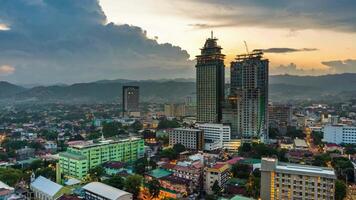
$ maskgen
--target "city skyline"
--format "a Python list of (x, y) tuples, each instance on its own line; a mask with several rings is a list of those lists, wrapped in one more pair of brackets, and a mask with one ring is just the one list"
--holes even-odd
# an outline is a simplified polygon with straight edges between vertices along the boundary
[(124, 78), (137, 80), (183, 78), (194, 78), (194, 57), (199, 54), (199, 48), (212, 29), (220, 41), (226, 55), (226, 66), (238, 54), (247, 52), (243, 41), (247, 41), (249, 50), (263, 49), (271, 64), (270, 74), (285, 74), (312, 75), (349, 72), (356, 72), (355, 61), (356, 50), (351, 43), (356, 40), (354, 13), (355, 3), (350, 1), (341, 2), (333, 1), (323, 1), (294, 3), (290, 1), (268, 1), (269, 3), (238, 1), (211, 1), (185, 0), (181, 2), (175, 1), (169, 3), (162, 1), (156, 2), (135, 0), (131, 5), (122, 1), (98, 0), (85, 0), (84, 4), (68, 0), (57, 3), (51, 0), (11, 1), (1, 0), (0, 17), (0, 40), (2, 47), (0, 51), (0, 80), (23, 84), (49, 84), (87, 82), (104, 79), (113, 79)]

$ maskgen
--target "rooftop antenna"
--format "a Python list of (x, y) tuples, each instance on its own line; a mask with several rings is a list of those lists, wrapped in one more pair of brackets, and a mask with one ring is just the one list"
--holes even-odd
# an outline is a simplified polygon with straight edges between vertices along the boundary
[(101, 141), (105, 141), (105, 139), (103, 131), (101, 131), (102, 133), (101, 137)]
[(214, 39), (213, 35), (213, 31), (211, 31), (211, 39)]

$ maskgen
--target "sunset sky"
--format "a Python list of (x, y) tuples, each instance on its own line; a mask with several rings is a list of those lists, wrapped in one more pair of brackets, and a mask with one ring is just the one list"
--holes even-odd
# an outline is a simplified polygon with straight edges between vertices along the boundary
[[(182, 0), (178, 1), (156, 0), (136, 0), (124, 1), (102, 0), (100, 2), (109, 20), (119, 24), (126, 23), (139, 26), (146, 30), (149, 37), (157, 37), (159, 42), (169, 42), (179, 46), (188, 51), (192, 58), (199, 53), (199, 48), (204, 42), (205, 38), (210, 36), (210, 30), (213, 30), (221, 45), (224, 49), (228, 61), (232, 60), (237, 54), (246, 52), (243, 40), (247, 42), (250, 49), (286, 48), (299, 49), (314, 49), (310, 51), (300, 51), (292, 53), (270, 53), (265, 56), (270, 59), (272, 67), (294, 63), (301, 69), (309, 70), (315, 68), (317, 72), (304, 72), (308, 74), (331, 73), (326, 65), (321, 63), (327, 61), (356, 59), (356, 2), (352, 1), (320, 0), (311, 1), (305, 0), (296, 1), (290, 0), (270, 0), (264, 1), (252, 0), (228, 0), (224, 1), (216, 0)], [(354, 68), (356, 73), (356, 62)]]
[(44, 84), (85, 82), (103, 79), (115, 79), (119, 78), (132, 79), (194, 78), (194, 59), (212, 30), (223, 48), (223, 53), (227, 55), (226, 66), (238, 54), (246, 52), (243, 41), (247, 42), (249, 50), (264, 49), (265, 55), (270, 61), (270, 74), (316, 75), (334, 73), (356, 72), (356, 1), (352, 0), (238, 0), (132, 0), (128, 1), (116, 0), (0, 0), (0, 79), (17, 83), (39, 83)]

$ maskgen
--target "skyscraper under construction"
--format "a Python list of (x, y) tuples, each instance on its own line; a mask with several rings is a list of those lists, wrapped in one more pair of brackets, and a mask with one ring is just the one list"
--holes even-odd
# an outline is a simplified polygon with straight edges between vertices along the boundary
[(207, 39), (204, 46), (201, 50), (201, 55), (197, 56), (196, 72), (197, 109), (197, 121), (200, 122), (213, 123), (217, 123), (221, 121), (222, 115), (222, 104), (224, 100), (224, 93), (225, 71), (224, 60), (225, 56), (221, 52), (221, 47), (217, 43), (217, 38), (214, 38), (212, 33), (212, 37)]
[(235, 100), (237, 112), (235, 112), (237, 115), (234, 121), (236, 125), (236, 131), (232, 137), (244, 139), (267, 139), (268, 133), (268, 69), (269, 61), (263, 58), (263, 53), (259, 50), (255, 50), (252, 52), (247, 54), (239, 55), (236, 57), (235, 61), (231, 62), (231, 81), (230, 96)]

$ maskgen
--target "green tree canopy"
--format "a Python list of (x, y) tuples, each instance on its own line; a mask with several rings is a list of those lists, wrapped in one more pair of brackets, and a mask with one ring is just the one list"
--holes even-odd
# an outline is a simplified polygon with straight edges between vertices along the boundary
[(25, 178), (25, 174), (22, 171), (22, 170), (10, 168), (0, 168), (0, 180), (9, 185), (13, 187), (17, 183), (23, 178)]
[(147, 185), (149, 192), (153, 198), (159, 197), (158, 196), (160, 192), (160, 188), (161, 186), (159, 181), (155, 179), (148, 181)]
[(176, 128), (180, 127), (180, 126), (179, 122), (175, 120), (170, 120), (164, 119), (160, 121), (158, 125), (158, 129), (165, 129), (172, 128)]
[(102, 130), (105, 137), (112, 137), (118, 135), (119, 129), (122, 128), (122, 124), (118, 122), (108, 122), (110, 123), (104, 122), (103, 124), (103, 128)]
[(335, 185), (335, 200), (343, 200), (346, 196), (346, 184), (340, 180), (336, 180)]
[(121, 189), (123, 189), (125, 184), (125, 180), (119, 175), (114, 175), (114, 176), (104, 181), (104, 183), (116, 188)]
[(139, 175), (131, 175), (126, 178), (125, 185), (125, 190), (130, 193), (133, 194), (133, 199), (137, 199), (138, 196), (140, 191), (140, 187), (142, 183), (143, 177)]
[(251, 171), (252, 170), (249, 165), (245, 164), (242, 164), (238, 163), (233, 165), (231, 170), (233, 177), (238, 178), (244, 179), (248, 179)]
[(95, 181), (99, 181), (101, 177), (102, 176), (106, 173), (105, 172), (104, 168), (100, 166), (97, 166), (89, 170), (89, 173), (88, 173), (91, 179), (91, 180)]
[(219, 185), (218, 181), (216, 179), (212, 187), (213, 188), (211, 188), (215, 195), (220, 195), (222, 190), (222, 189)]

